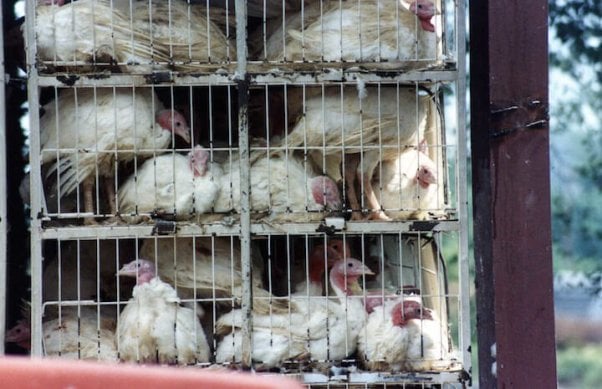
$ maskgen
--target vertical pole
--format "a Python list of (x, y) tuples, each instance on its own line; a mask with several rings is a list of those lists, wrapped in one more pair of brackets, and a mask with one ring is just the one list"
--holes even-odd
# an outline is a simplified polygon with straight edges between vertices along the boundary
[(42, 356), (42, 244), (40, 236), (41, 227), (42, 203), (41, 168), (40, 154), (39, 105), (38, 75), (36, 67), (35, 20), (35, 1), (26, 1), (25, 40), (27, 59), (27, 86), (28, 96), (30, 131), (30, 203), (31, 233), (31, 273), (31, 357)]
[(456, 20), (455, 28), (456, 34), (455, 40), (457, 48), (457, 62), (458, 76), (456, 82), (456, 102), (458, 145), (457, 155), (456, 190), (460, 219), (459, 242), (459, 263), (460, 307), (461, 311), (459, 317), (460, 322), (459, 326), (460, 330), (459, 345), (462, 356), (462, 361), (464, 369), (469, 372), (472, 370), (471, 365), (472, 356), (471, 351), (470, 295), (469, 254), (468, 242), (469, 238), (467, 179), (467, 146), (466, 113), (466, 32), (465, 28), (466, 22), (466, 13), (465, 0), (457, 1), (455, 10)]
[[(517, 2), (484, 0), (470, 2), (472, 156), (477, 308), (480, 387), (489, 388), (531, 387), (536, 388), (551, 388), (557, 385), (555, 355), (549, 168), (547, 26), (547, 0), (538, 0)], [(493, 344), (496, 348), (496, 360), (491, 354)], [(494, 361), (497, 370), (491, 369)]]
[[(0, 215), (0, 339), (5, 339), (6, 312), (7, 298), (6, 288), (7, 260), (7, 235), (8, 231), (7, 222), (7, 204), (8, 190), (6, 177), (7, 173), (6, 167), (7, 163), (6, 142), (6, 122), (5, 118), (6, 112), (5, 79), (4, 56), (4, 51), (0, 50), (0, 116)], [(3, 16), (1, 6), (0, 8), (0, 42), (4, 42), (3, 31)], [(4, 355), (4, 342), (0, 342), (0, 355)]]
[(251, 315), (252, 307), (251, 252), (250, 217), (250, 181), (248, 121), (249, 82), (247, 78), (247, 59), (246, 40), (247, 36), (246, 25), (247, 21), (246, 10), (246, 1), (236, 0), (235, 5), (237, 40), (237, 77), (238, 97), (239, 145), (240, 181), (240, 204), (241, 208), (240, 215), (241, 233), (240, 237), (241, 243), (242, 292), (241, 307), (244, 320), (242, 324), (242, 353), (241, 360), (244, 367), (250, 367), (252, 358), (251, 352), (252, 342), (252, 319)]

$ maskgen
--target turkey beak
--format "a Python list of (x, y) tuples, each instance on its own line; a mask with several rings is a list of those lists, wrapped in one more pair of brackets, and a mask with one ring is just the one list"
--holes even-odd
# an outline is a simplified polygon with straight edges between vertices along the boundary
[(187, 125), (185, 128), (179, 128), (174, 131), (176, 135), (180, 136), (187, 144), (190, 144), (191, 142), (190, 129)]
[(364, 265), (363, 266), (361, 270), (362, 274), (367, 275), (373, 275), (375, 274), (368, 266)]
[(124, 265), (117, 273), (117, 275), (124, 276), (133, 277), (137, 277), (137, 267), (133, 267), (128, 264), (126, 265)]

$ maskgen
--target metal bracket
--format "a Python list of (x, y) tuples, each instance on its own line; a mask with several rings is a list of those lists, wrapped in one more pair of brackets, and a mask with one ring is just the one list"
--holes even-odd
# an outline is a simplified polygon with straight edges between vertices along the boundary
[(547, 127), (549, 120), (548, 105), (540, 99), (528, 99), (521, 102), (509, 104), (498, 104), (492, 103), (490, 109), (491, 123), (490, 138), (500, 138), (520, 130), (538, 129)]
[(165, 220), (157, 219), (151, 233), (153, 236), (158, 235), (174, 235), (177, 230), (177, 223), (174, 221), (169, 221)]

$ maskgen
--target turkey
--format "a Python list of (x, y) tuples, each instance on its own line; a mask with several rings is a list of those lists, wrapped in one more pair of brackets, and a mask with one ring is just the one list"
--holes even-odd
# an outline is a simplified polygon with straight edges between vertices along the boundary
[(435, 311), (424, 307), (416, 298), (402, 297), (396, 300), (388, 301), (383, 305), (375, 307), (366, 322), (365, 328), (361, 330), (358, 340), (358, 354), (363, 363), (364, 367), (370, 370), (405, 371), (427, 371), (439, 369), (445, 366), (445, 361), (448, 356), (448, 342), (447, 329), (443, 328)]
[[(295, 284), (295, 291), (294, 295), (299, 296), (323, 296), (324, 275), (328, 269), (332, 267), (336, 261), (350, 256), (351, 250), (348, 243), (339, 239), (330, 239), (326, 246), (322, 243), (315, 245), (308, 257), (307, 262), (307, 278)], [(292, 277), (299, 272), (294, 271)]]
[(439, 208), (437, 166), (435, 162), (426, 154), (425, 143), (421, 142), (420, 148), (408, 148), (403, 151), (395, 158), (383, 162), (379, 173), (374, 176), (372, 186), (379, 201), (386, 215), (393, 219), (425, 219)]
[(427, 60), (432, 61), (436, 59), (437, 36), (431, 20), (435, 14), (435, 6), (431, 0), (420, 0), (412, 1), (408, 8), (400, 1), (370, 0), (338, 2), (337, 1), (313, 2), (298, 13), (286, 18), (286, 34), (281, 27), (271, 34), (267, 42), (266, 52), (268, 60), (308, 61), (392, 61)]
[[(207, 19), (208, 14), (212, 18), (222, 18), (226, 15), (207, 9), (206, 4), (189, 4), (183, 0), (173, 0), (169, 1), (159, 0), (134, 2), (133, 24), (136, 30), (145, 35), (144, 40), (137, 38), (149, 53), (150, 57), (141, 57), (146, 63), (150, 58), (156, 62), (173, 62), (175, 70), (193, 71), (196, 63), (215, 62), (219, 63), (236, 58), (236, 45), (228, 40), (218, 25)], [(234, 17), (230, 17), (229, 22), (234, 24)]]
[[(110, 1), (79, 0), (65, 5), (65, 0), (38, 0), (36, 9), (35, 22), (35, 29), (37, 41), (37, 57), (43, 61), (52, 61), (110, 63), (112, 59), (124, 62), (125, 58), (120, 58), (119, 52), (125, 48), (120, 45), (124, 43), (126, 36), (124, 31), (127, 21), (126, 16), (111, 8)], [(120, 43), (119, 35), (125, 38)], [(115, 47), (115, 54), (111, 49)]]
[[(239, 301), (242, 295), (242, 278), (240, 244), (238, 240), (226, 238), (179, 238), (169, 239), (146, 239), (140, 248), (139, 255), (152, 260), (156, 263), (159, 276), (165, 281), (174, 286), (180, 295), (184, 298), (235, 298)], [(280, 310), (288, 312), (288, 304), (283, 300), (274, 299), (270, 301), (271, 294), (263, 288), (262, 276), (263, 272), (263, 260), (257, 249), (253, 246), (252, 251), (253, 297), (263, 297), (254, 299), (253, 309), (257, 312), (265, 314), (273, 310)], [(232, 307), (233, 303), (229, 301), (222, 304)]]
[[(295, 311), (287, 314), (264, 315), (252, 314), (252, 360), (260, 364), (260, 368), (269, 368), (280, 366), (284, 361), (292, 359), (310, 359), (314, 361), (335, 361), (343, 359), (353, 353), (356, 348), (357, 337), (365, 322), (366, 314), (360, 299), (349, 297), (349, 285), (357, 283), (360, 276), (371, 273), (370, 269), (354, 258), (340, 259), (335, 263), (330, 273), (329, 279), (338, 299), (312, 298), (305, 296), (291, 297), (291, 306), (295, 306)], [(234, 310), (218, 318), (216, 333), (224, 336), (216, 350), (216, 363), (239, 362), (241, 357), (242, 335), (240, 329), (242, 322), (242, 311)]]
[[(172, 134), (177, 135), (189, 143), (190, 139), (189, 128), (184, 117), (176, 111), (164, 109), (158, 98), (151, 89), (143, 88), (134, 89), (130, 88), (79, 88), (65, 90), (53, 101), (44, 106), (45, 113), (40, 120), (41, 160), (43, 164), (50, 164), (50, 168), (47, 174), (57, 173), (59, 197), (72, 193), (81, 182), (83, 186), (85, 213), (95, 213), (93, 188), (97, 176), (104, 179), (110, 214), (115, 215), (116, 211), (114, 174), (116, 162), (124, 163), (137, 157), (146, 157), (161, 152), (171, 144)], [(95, 223), (90, 219), (85, 219), (89, 223)]]
[(156, 0), (150, 1), (137, 1), (125, 4), (106, 0), (80, 0), (65, 4), (65, 0), (55, 0), (52, 6), (52, 0), (40, 0), (36, 9), (35, 27), (38, 39), (38, 58), (47, 61), (73, 61), (109, 65), (118, 63), (123, 71), (138, 71), (145, 72), (165, 68), (167, 64), (177, 70), (189, 71), (195, 69), (192, 62), (222, 62), (236, 56), (234, 45), (230, 44), (221, 29), (206, 18), (206, 8), (199, 5), (188, 5), (185, 1), (177, 0), (167, 2)]
[(160, 215), (173, 214), (176, 220), (186, 220), (196, 215), (211, 211), (215, 200), (220, 191), (219, 182), (222, 172), (219, 164), (210, 163), (208, 151), (200, 146), (196, 146), (187, 156), (176, 154), (164, 154), (148, 160), (121, 186), (118, 196), (119, 211), (122, 217), (131, 222), (138, 221), (145, 218), (142, 214), (156, 213)]
[[(320, 220), (324, 217), (324, 211), (340, 210), (342, 206), (340, 194), (337, 185), (328, 177), (315, 174), (312, 169), (296, 157), (280, 152), (273, 152), (266, 157), (266, 153), (256, 152), (251, 155), (250, 170), (250, 191), (251, 212), (257, 217), (263, 217), (272, 222), (304, 222)], [(214, 208), (216, 212), (241, 211), (240, 202), (240, 163), (237, 159), (223, 166), (225, 172), (222, 176), (221, 191)]]
[[(60, 315), (55, 318), (44, 321), (42, 325), (44, 356), (71, 359), (107, 361), (118, 361), (115, 343), (115, 318), (98, 313), (95, 308), (87, 307), (81, 307), (78, 313), (78, 306), (61, 307)], [(29, 313), (26, 308), (24, 316), (14, 327), (7, 331), (5, 338), (5, 342), (12, 342), (28, 350), (31, 348), (31, 337)]]
[(157, 278), (154, 264), (148, 260), (138, 259), (123, 266), (119, 272), (120, 276), (136, 277), (137, 283), (132, 293), (132, 297), (119, 316), (117, 331), (118, 336), (117, 341), (120, 359), (131, 362), (151, 362), (186, 365), (201, 362), (208, 362), (210, 350), (202, 327), (194, 310), (179, 305), (180, 300), (175, 291), (170, 285)]
[[(352, 209), (352, 219), (362, 219), (359, 212), (362, 208), (357, 193), (357, 189), (364, 193), (367, 207), (370, 211), (369, 218), (389, 220), (388, 216), (381, 210), (381, 206), (371, 184), (379, 163), (396, 158), (405, 148), (418, 145), (428, 127), (428, 116), (431, 112), (431, 98), (428, 94), (422, 95), (415, 87), (372, 86), (363, 88), (358, 92), (354, 87), (318, 89), (292, 92), (288, 100), (288, 107), (303, 106), (303, 116), (277, 146), (282, 145), (297, 150), (306, 150), (319, 169), (336, 181), (345, 180), (348, 199), (348, 206)], [(356, 189), (356, 181), (361, 183)]]

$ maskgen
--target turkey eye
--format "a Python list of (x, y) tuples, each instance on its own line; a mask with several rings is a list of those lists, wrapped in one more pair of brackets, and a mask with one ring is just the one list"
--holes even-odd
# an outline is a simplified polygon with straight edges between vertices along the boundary
[(176, 123), (175, 121), (176, 126), (180, 127), (181, 126), (181, 122), (177, 121)]
[(348, 267), (353, 267), (353, 265), (354, 264), (350, 263), (349, 262)]

